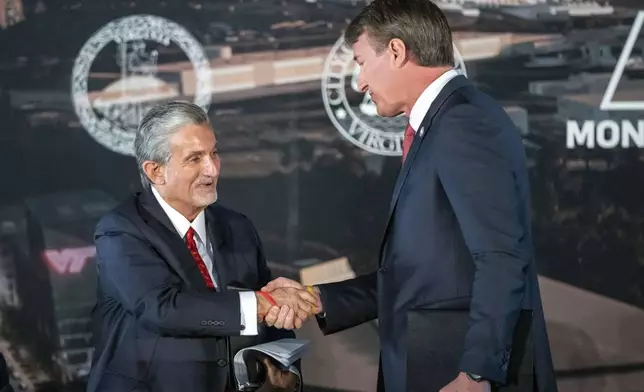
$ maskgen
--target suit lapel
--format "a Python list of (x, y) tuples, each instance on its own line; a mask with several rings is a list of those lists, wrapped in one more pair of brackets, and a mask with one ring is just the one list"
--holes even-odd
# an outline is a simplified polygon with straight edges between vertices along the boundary
[(397, 201), (400, 193), (419, 148), (424, 139), (433, 139), (425, 136), (431, 133), (431, 125), (432, 121), (449, 96), (457, 89), (467, 83), (467, 79), (460, 75), (452, 79), (440, 92), (430, 107), (424, 118), (422, 123), (415, 136), (405, 161), (397, 178), (390, 205), (390, 218)]
[(213, 256), (213, 269), (215, 270), (217, 279), (217, 285), (221, 291), (226, 291), (228, 282), (227, 275), (228, 275), (229, 261), (226, 257), (227, 253), (225, 248), (227, 240), (229, 226), (225, 225), (225, 220), (218, 216), (215, 206), (206, 208), (206, 220), (207, 234), (209, 237), (212, 248)]
[[(399, 197), (405, 183), (408, 174), (415, 158), (422, 143), (431, 143), (435, 135), (431, 129), (431, 124), (437, 113), (454, 91), (470, 82), (464, 76), (460, 75), (450, 80), (440, 92), (436, 98), (432, 103), (421, 124), (417, 131), (404, 163), (398, 175), (390, 203), (389, 215), (381, 243), (380, 256), (382, 253), (392, 217)], [(382, 256), (380, 260), (382, 263)]]
[(144, 208), (139, 212), (145, 222), (159, 237), (161, 241), (155, 243), (161, 253), (164, 254), (168, 253), (166, 260), (175, 270), (180, 276), (194, 287), (202, 291), (209, 291), (197, 266), (184, 241), (179, 235), (166, 214), (163, 210), (151, 191), (144, 191), (139, 196), (140, 205)]

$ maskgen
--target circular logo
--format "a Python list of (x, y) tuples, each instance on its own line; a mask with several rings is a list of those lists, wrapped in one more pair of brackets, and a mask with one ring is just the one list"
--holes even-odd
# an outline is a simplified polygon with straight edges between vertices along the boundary
[[(188, 31), (176, 23), (160, 17), (148, 15), (134, 15), (112, 21), (93, 34), (82, 48), (75, 61), (72, 73), (72, 99), (76, 113), (87, 132), (100, 144), (115, 152), (125, 155), (133, 155), (133, 144), (139, 121), (151, 107), (161, 102), (181, 97), (179, 83), (168, 83), (159, 77), (159, 58), (171, 57), (173, 62), (183, 61), (172, 46), (176, 45), (190, 62), (195, 72), (194, 102), (206, 112), (211, 102), (211, 82), (209, 62), (201, 45)], [(179, 71), (169, 71), (168, 75), (176, 80), (183, 80)], [(90, 80), (91, 67), (99, 68)], [(91, 82), (92, 91), (87, 90)], [(112, 83), (105, 86), (106, 80)]]
[[(368, 93), (361, 92), (358, 87), (359, 68), (353, 60), (353, 51), (344, 41), (342, 36), (334, 45), (325, 62), (322, 78), (322, 95), (325, 108), (330, 119), (339, 132), (348, 140), (357, 146), (371, 153), (388, 156), (402, 156), (402, 144), (407, 118), (403, 115), (391, 118), (379, 117), (375, 106)], [(467, 76), (464, 62), (458, 50), (454, 45), (455, 70), (461, 74)]]

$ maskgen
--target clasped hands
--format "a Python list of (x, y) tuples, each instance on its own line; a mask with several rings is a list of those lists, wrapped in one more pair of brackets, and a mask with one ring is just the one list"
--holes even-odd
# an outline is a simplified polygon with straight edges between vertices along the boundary
[[(308, 288), (298, 282), (285, 278), (280, 277), (270, 282), (256, 294), (258, 303), (257, 310), (259, 321), (263, 321), (268, 326), (272, 326), (282, 329), (299, 329), (307, 318), (322, 312), (322, 304), (319, 289), (315, 287)], [(271, 304), (271, 298), (275, 302)]]

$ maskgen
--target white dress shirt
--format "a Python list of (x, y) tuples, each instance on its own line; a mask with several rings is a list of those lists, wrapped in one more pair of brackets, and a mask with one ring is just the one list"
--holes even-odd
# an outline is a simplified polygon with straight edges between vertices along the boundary
[[(215, 287), (219, 288), (220, 283), (217, 279), (216, 272), (213, 262), (214, 259), (212, 246), (206, 230), (205, 211), (200, 212), (195, 219), (191, 222), (167, 203), (160, 195), (156, 189), (152, 186), (152, 191), (164, 211), (180, 236), (185, 242), (185, 237), (191, 226), (195, 232), (195, 240), (198, 252), (205, 264)], [(241, 332), (241, 335), (257, 335), (257, 305), (255, 293), (251, 291), (249, 292), (240, 292), (241, 323), (244, 327)]]
[(429, 110), (433, 102), (447, 83), (459, 74), (456, 70), (452, 69), (444, 73), (429, 85), (426, 88), (417, 100), (410, 112), (409, 121), (410, 126), (417, 132), (425, 116)]

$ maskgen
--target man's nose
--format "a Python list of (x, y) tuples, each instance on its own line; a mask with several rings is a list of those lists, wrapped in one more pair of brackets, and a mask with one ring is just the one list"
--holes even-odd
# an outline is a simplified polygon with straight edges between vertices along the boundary
[(366, 93), (368, 89), (369, 86), (364, 79), (365, 78), (361, 75), (363, 74), (361, 72), (358, 77), (358, 83), (357, 85), (360, 92)]
[(220, 166), (219, 157), (217, 156), (214, 157), (210, 156), (204, 160), (203, 170), (203, 174), (209, 176), (217, 176), (219, 173)]

